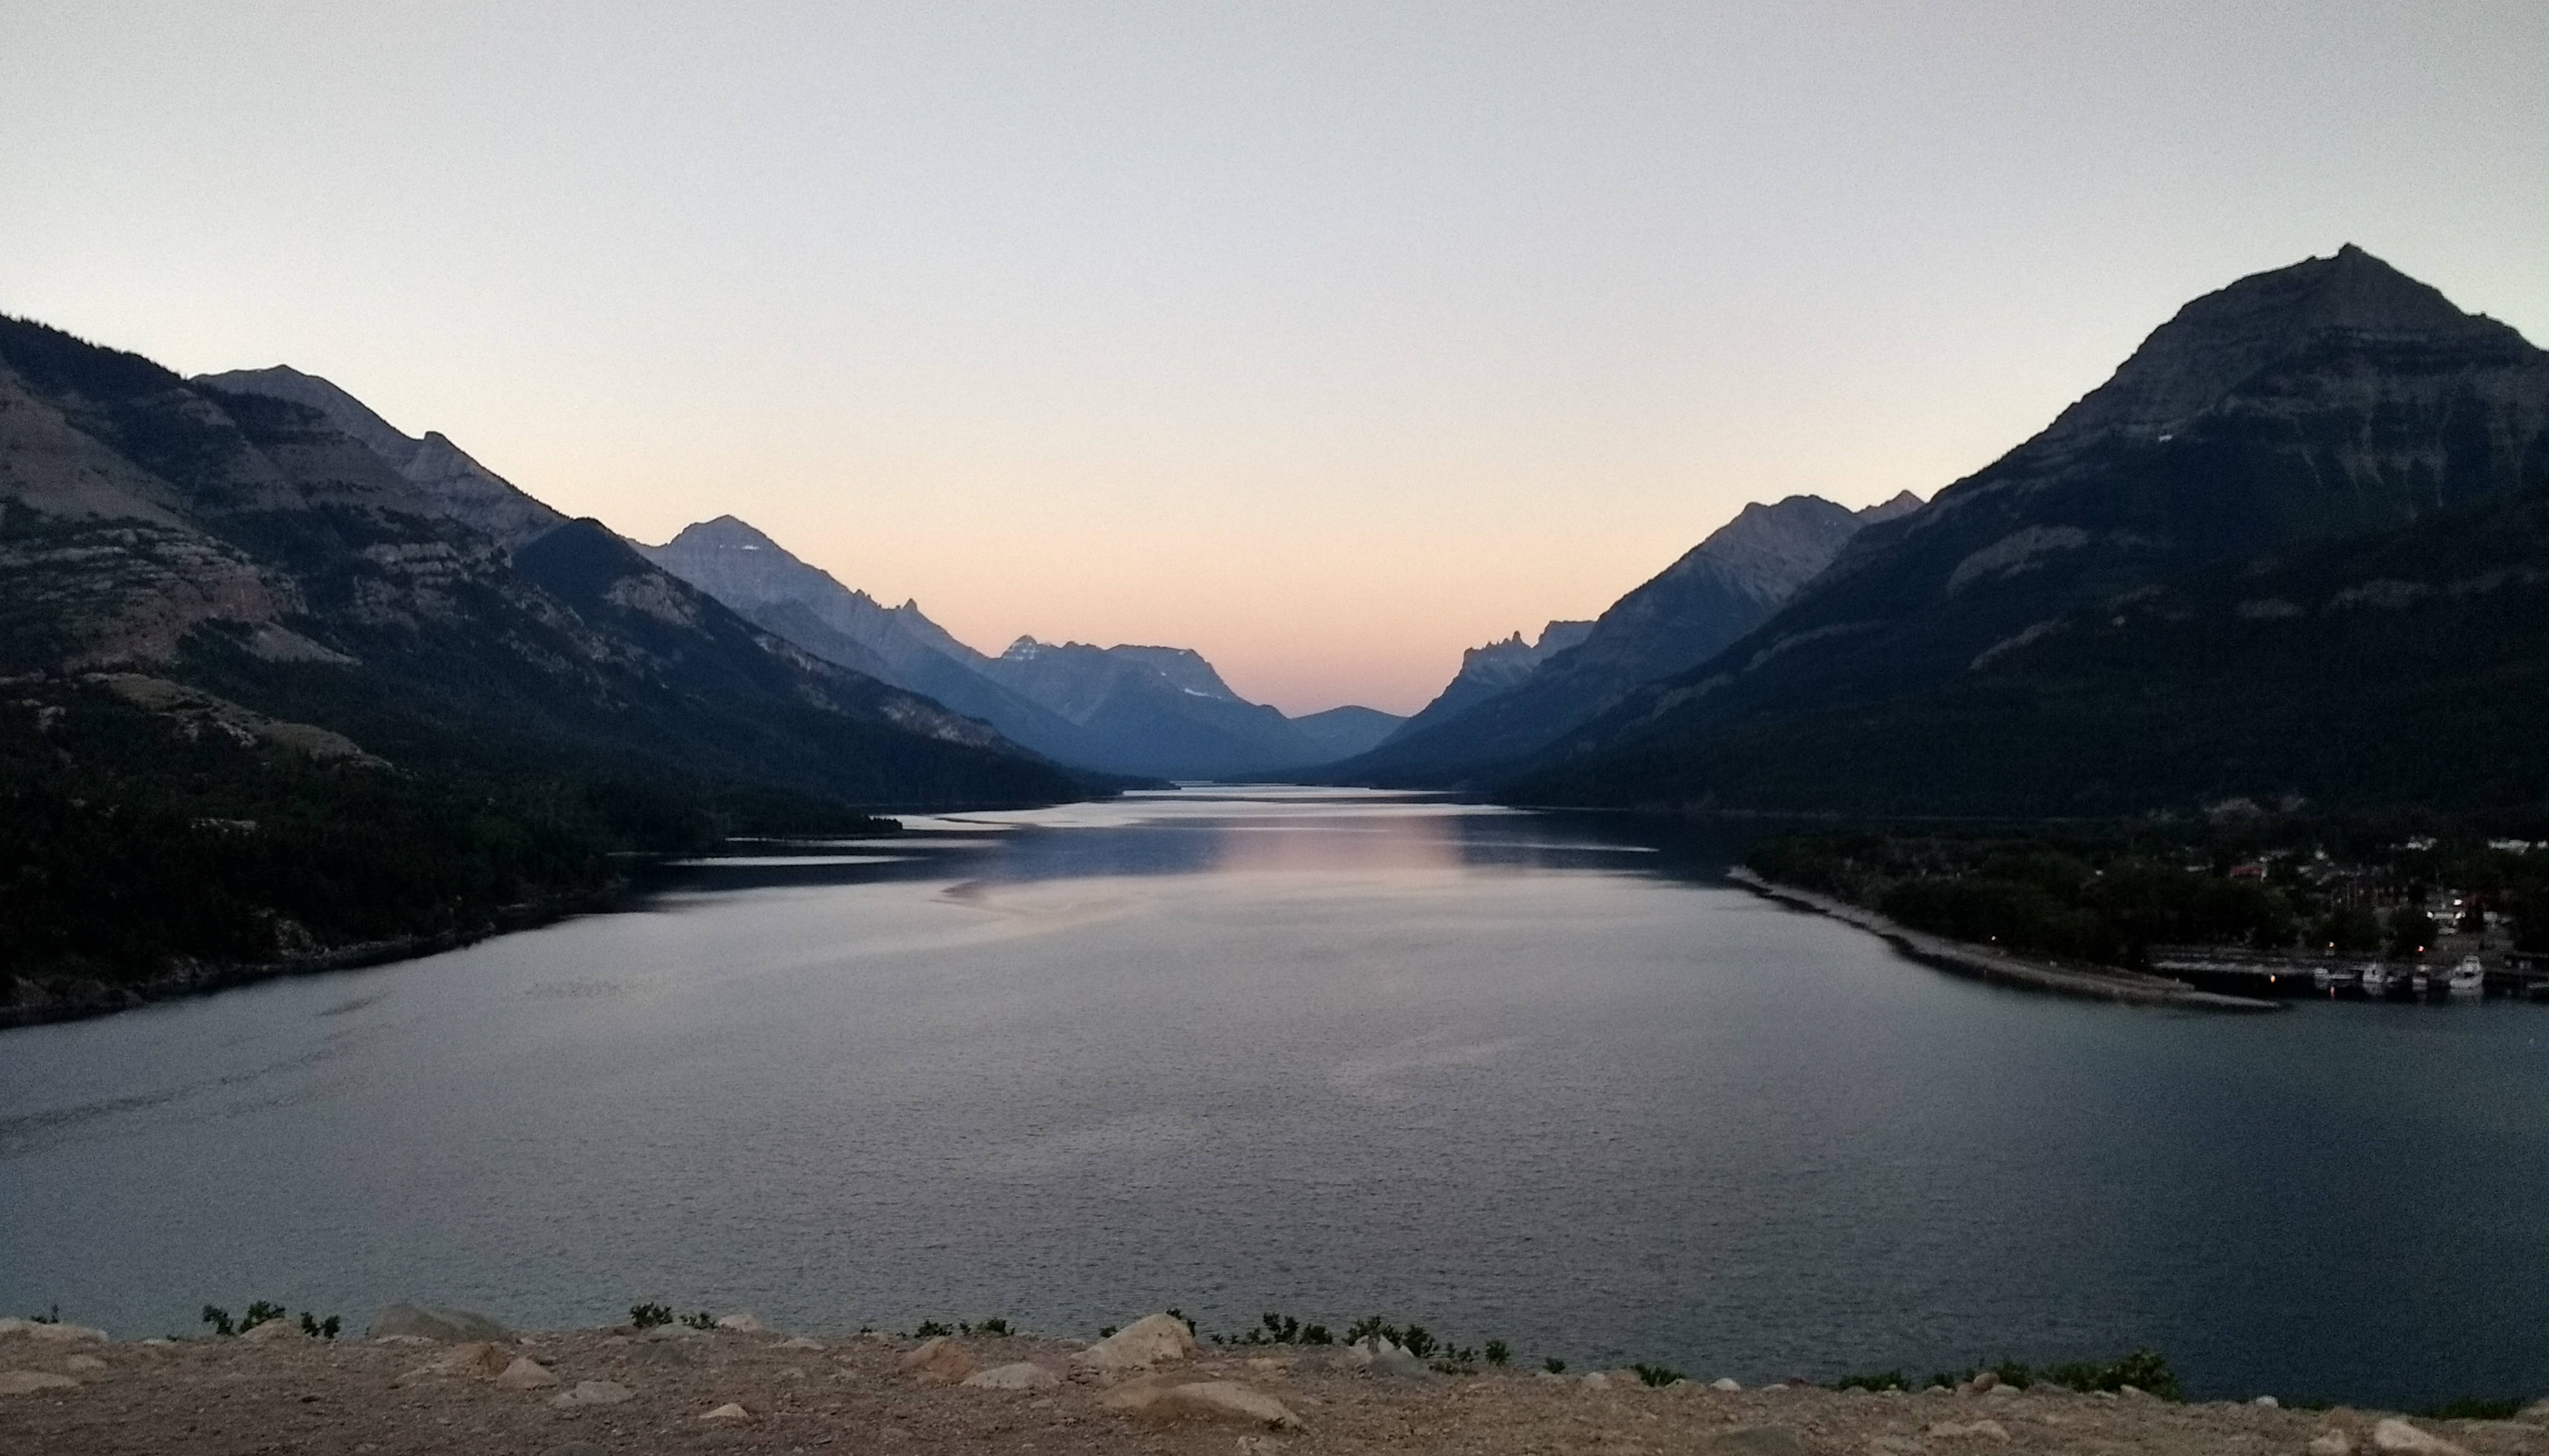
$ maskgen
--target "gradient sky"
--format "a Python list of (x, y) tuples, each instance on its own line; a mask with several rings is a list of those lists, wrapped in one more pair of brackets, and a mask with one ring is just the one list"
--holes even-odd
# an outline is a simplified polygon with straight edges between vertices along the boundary
[(285, 362), (336, 380), (411, 433), (436, 427), (537, 497), (649, 541), (721, 511), (743, 516), (837, 576), (995, 651), (1014, 635), (1196, 646), (1242, 693), (1299, 712), (1351, 700), (1409, 711), (1440, 688), (1467, 644), (1601, 608), (1753, 500), (1812, 491), (1851, 504), (1936, 488), (1986, 463), (2095, 385), (2182, 301), (2239, 276), (2356, 241), (2473, 308), (2549, 340), (2549, 4), (1627, 4), (137, 5), (0, 0), (0, 306), (193, 372)]

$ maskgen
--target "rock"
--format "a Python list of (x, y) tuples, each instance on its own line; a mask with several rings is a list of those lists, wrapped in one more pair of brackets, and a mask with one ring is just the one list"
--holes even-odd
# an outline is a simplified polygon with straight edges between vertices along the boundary
[(525, 1356), (515, 1358), (494, 1380), (499, 1389), (514, 1390), (528, 1390), (556, 1386), (561, 1382), (546, 1367)]
[(106, 1361), (94, 1355), (76, 1354), (65, 1358), (61, 1363), (64, 1370), (78, 1374), (96, 1373), (106, 1371), (109, 1367)]
[(1268, 1437), (1251, 1435), (1239, 1437), (1236, 1444), (1236, 1456), (1274, 1456), (1283, 1448), (1279, 1443)]
[(1993, 1397), (2016, 1397), (2022, 1394), (2022, 1389), (2013, 1385), (1995, 1384), (1984, 1391), (1985, 1395)]
[(827, 1346), (809, 1337), (800, 1335), (781, 1341), (774, 1348), (788, 1350), (822, 1351)]
[(715, 1328), (738, 1332), (751, 1333), (762, 1332), (765, 1327), (758, 1318), (748, 1312), (737, 1312), (716, 1318), (714, 1321)]
[(1580, 1384), (1587, 1388), (1599, 1390), (1608, 1388), (1611, 1383), (1609, 1377), (1599, 1372), (1593, 1372), (1580, 1377)]
[(2261, 1395), (2253, 1400), (2251, 1404), (2257, 1407), (2269, 1409), (2280, 1409), (2280, 1401), (2272, 1395)]
[(1054, 1388), (1062, 1384), (1062, 1377), (1054, 1371), (1033, 1362), (1017, 1362), (980, 1371), (963, 1379), (961, 1384), (967, 1387), (1007, 1391), (1028, 1391)]
[(598, 1381), (583, 1381), (572, 1389), (551, 1398), (548, 1405), (562, 1409), (619, 1404), (631, 1399), (634, 1393), (626, 1387), (612, 1382)]
[(76, 1388), (78, 1383), (69, 1377), (52, 1373), (22, 1370), (0, 1371), (0, 1396), (23, 1395), (50, 1389)]
[(441, 1343), (492, 1342), (511, 1341), (513, 1332), (487, 1316), (465, 1311), (422, 1308), (404, 1304), (394, 1304), (377, 1313), (366, 1331), (366, 1337), (375, 1339), (393, 1335), (420, 1337)]
[(2376, 1450), (2387, 1453), (2415, 1453), (2419, 1456), (2463, 1456), (2461, 1447), (2395, 1416), (2378, 1420), (2373, 1430), (2372, 1443)]
[(1718, 1433), (1709, 1441), (1708, 1449), (1719, 1456), (1806, 1456), (1806, 1447), (1797, 1433), (1788, 1427), (1776, 1425), (1761, 1425), (1731, 1429)]
[(1969, 1423), (1937, 1422), (1930, 1427), (1929, 1434), (1940, 1438), (1984, 1438), (2005, 1442), (2011, 1439), (2009, 1431), (1994, 1419), (1981, 1419)]
[(1179, 1317), (1159, 1313), (1142, 1319), (1073, 1355), (1075, 1361), (1100, 1371), (1118, 1371), (1148, 1367), (1161, 1363), (1187, 1358), (1196, 1348), (1190, 1328)]
[(1710, 1383), (1710, 1389), (1727, 1393), (1739, 1393), (1743, 1388), (1738, 1382), (1731, 1378), (1721, 1377)]
[(1978, 1374), (1963, 1384), (1959, 1389), (1964, 1394), (1986, 1394), (1999, 1387), (2002, 1383), (1996, 1373), (1987, 1370)]
[(1424, 1361), (1397, 1344), (1384, 1340), (1374, 1340), (1363, 1366), (1369, 1375), (1384, 1378), (1419, 1380), (1431, 1379), (1432, 1373)]
[(1237, 1382), (1212, 1380), (1178, 1383), (1163, 1377), (1149, 1377), (1125, 1383), (1099, 1398), (1100, 1408), (1155, 1421), (1204, 1421), (1251, 1424), (1286, 1429), (1299, 1428), (1301, 1420), (1275, 1398)]
[(104, 1342), (109, 1338), (103, 1330), (66, 1323), (35, 1320), (11, 1317), (0, 1319), (0, 1337), (21, 1336), (37, 1340), (65, 1343), (88, 1342)]
[(2314, 1435), (2308, 1444), (2307, 1449), (2311, 1456), (2353, 1456), (2355, 1445), (2352, 1435), (2343, 1429), (2325, 1429)]
[(281, 1318), (262, 1321), (242, 1332), (238, 1338), (246, 1342), (305, 1341), (309, 1336), (295, 1324)]
[(931, 1382), (952, 1383), (961, 1382), (973, 1373), (975, 1365), (971, 1357), (949, 1337), (938, 1335), (902, 1357), (899, 1366), (901, 1373)]
[(492, 1342), (477, 1341), (459, 1345), (423, 1369), (422, 1373), (487, 1380), (497, 1379), (511, 1366), (512, 1358), (504, 1348)]
[(750, 1413), (743, 1406), (737, 1403), (728, 1403), (719, 1406), (704, 1413), (700, 1418), (705, 1421), (743, 1421), (751, 1418)]

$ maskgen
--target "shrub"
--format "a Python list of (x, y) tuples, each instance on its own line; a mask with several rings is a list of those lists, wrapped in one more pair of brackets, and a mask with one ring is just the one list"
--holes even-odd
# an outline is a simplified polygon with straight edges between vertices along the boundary
[(336, 1339), (341, 1327), (341, 1317), (332, 1315), (322, 1320), (315, 1320), (309, 1313), (305, 1312), (299, 1316), (301, 1329), (311, 1338)]
[(228, 1311), (208, 1304), (202, 1308), (201, 1322), (213, 1324), (216, 1336), (228, 1336), (235, 1333), (233, 1319)]
[(924, 1320), (913, 1330), (913, 1337), (921, 1339), (953, 1335), (955, 1331), (942, 1322), (934, 1320)]
[(2420, 1416), (2436, 1419), (2508, 1420), (2518, 1414), (2529, 1404), (2524, 1398), (2501, 1399), (2467, 1398), (2429, 1407), (2416, 1412)]
[(1846, 1375), (1833, 1382), (1831, 1388), (1835, 1390), (1861, 1389), (1873, 1392), (1888, 1390), (1905, 1390), (1910, 1388), (1900, 1369), (1881, 1372)]
[(287, 1312), (283, 1306), (267, 1301), (255, 1301), (248, 1306), (238, 1324), (238, 1330), (242, 1334), (260, 1324), (285, 1318)]
[(1547, 1357), (1544, 1361), (1544, 1368), (1547, 1373), (1554, 1375), (1562, 1375), (1566, 1369), (1566, 1362), (1562, 1359), (1555, 1357)]
[(1659, 1364), (1637, 1363), (1632, 1365), (1632, 1369), (1646, 1386), (1658, 1388), (1671, 1385), (1684, 1379), (1683, 1373), (1671, 1367)]
[(657, 1303), (638, 1303), (629, 1307), (629, 1321), (632, 1326), (640, 1330), (673, 1323), (674, 1319), (673, 1313), (667, 1306)]
[(971, 1323), (959, 1322), (959, 1332), (968, 1335), (994, 1336), (1007, 1336), (1014, 1332), (1005, 1318), (993, 1317)]
[(1484, 1344), (1484, 1358), (1489, 1365), (1499, 1367), (1506, 1365), (1510, 1358), (1510, 1348), (1502, 1339), (1490, 1338)]
[(699, 1311), (682, 1318), (680, 1322), (688, 1328), (706, 1331), (715, 1328), (715, 1318), (708, 1311)]

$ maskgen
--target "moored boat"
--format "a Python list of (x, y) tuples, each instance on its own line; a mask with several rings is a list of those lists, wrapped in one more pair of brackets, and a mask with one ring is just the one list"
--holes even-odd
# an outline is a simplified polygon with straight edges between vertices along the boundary
[(2362, 969), (2359, 978), (2361, 988), (2367, 996), (2378, 997), (2385, 995), (2392, 986), (2392, 972), (2384, 966), (2377, 963), (2368, 965)]
[(2483, 995), (2485, 985), (2484, 966), (2479, 956), (2472, 955), (2464, 957), (2448, 976), (2448, 991), (2455, 995)]

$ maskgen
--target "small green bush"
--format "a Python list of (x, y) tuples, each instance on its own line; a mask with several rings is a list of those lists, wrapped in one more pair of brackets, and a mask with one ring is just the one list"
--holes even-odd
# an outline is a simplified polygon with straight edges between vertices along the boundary
[(994, 1317), (970, 1323), (960, 1321), (958, 1327), (960, 1333), (969, 1336), (1006, 1336), (1014, 1333), (1006, 1319)]
[(1547, 1373), (1554, 1375), (1562, 1375), (1566, 1369), (1566, 1362), (1562, 1359), (1555, 1357), (1547, 1357), (1544, 1361), (1544, 1368)]
[(207, 1304), (203, 1309), (200, 1319), (202, 1322), (214, 1325), (215, 1336), (229, 1336), (235, 1333), (233, 1319), (227, 1310)]
[(667, 1306), (657, 1303), (637, 1303), (629, 1307), (629, 1323), (639, 1330), (670, 1324), (674, 1321), (674, 1314)]
[(1904, 1390), (1910, 1388), (1901, 1370), (1890, 1370), (1882, 1372), (1846, 1375), (1833, 1382), (1831, 1388), (1837, 1391), (1852, 1389), (1861, 1389), (1873, 1392), (1888, 1390)]
[(1646, 1386), (1658, 1388), (1668, 1386), (1684, 1379), (1682, 1372), (1671, 1367), (1659, 1364), (1636, 1363), (1631, 1368)]
[(913, 1331), (913, 1338), (925, 1339), (952, 1335), (956, 1332), (943, 1322), (932, 1320), (924, 1320)]
[(1505, 1366), (1510, 1361), (1510, 1348), (1502, 1339), (1490, 1338), (1485, 1342), (1483, 1350), (1485, 1360), (1489, 1365), (1499, 1367)]
[(2434, 1419), (2507, 1420), (2518, 1414), (2529, 1404), (2524, 1398), (2502, 1399), (2466, 1398), (2429, 1407), (2414, 1413)]
[(699, 1311), (682, 1318), (680, 1322), (690, 1328), (703, 1331), (711, 1330), (715, 1327), (715, 1318), (708, 1311)]

